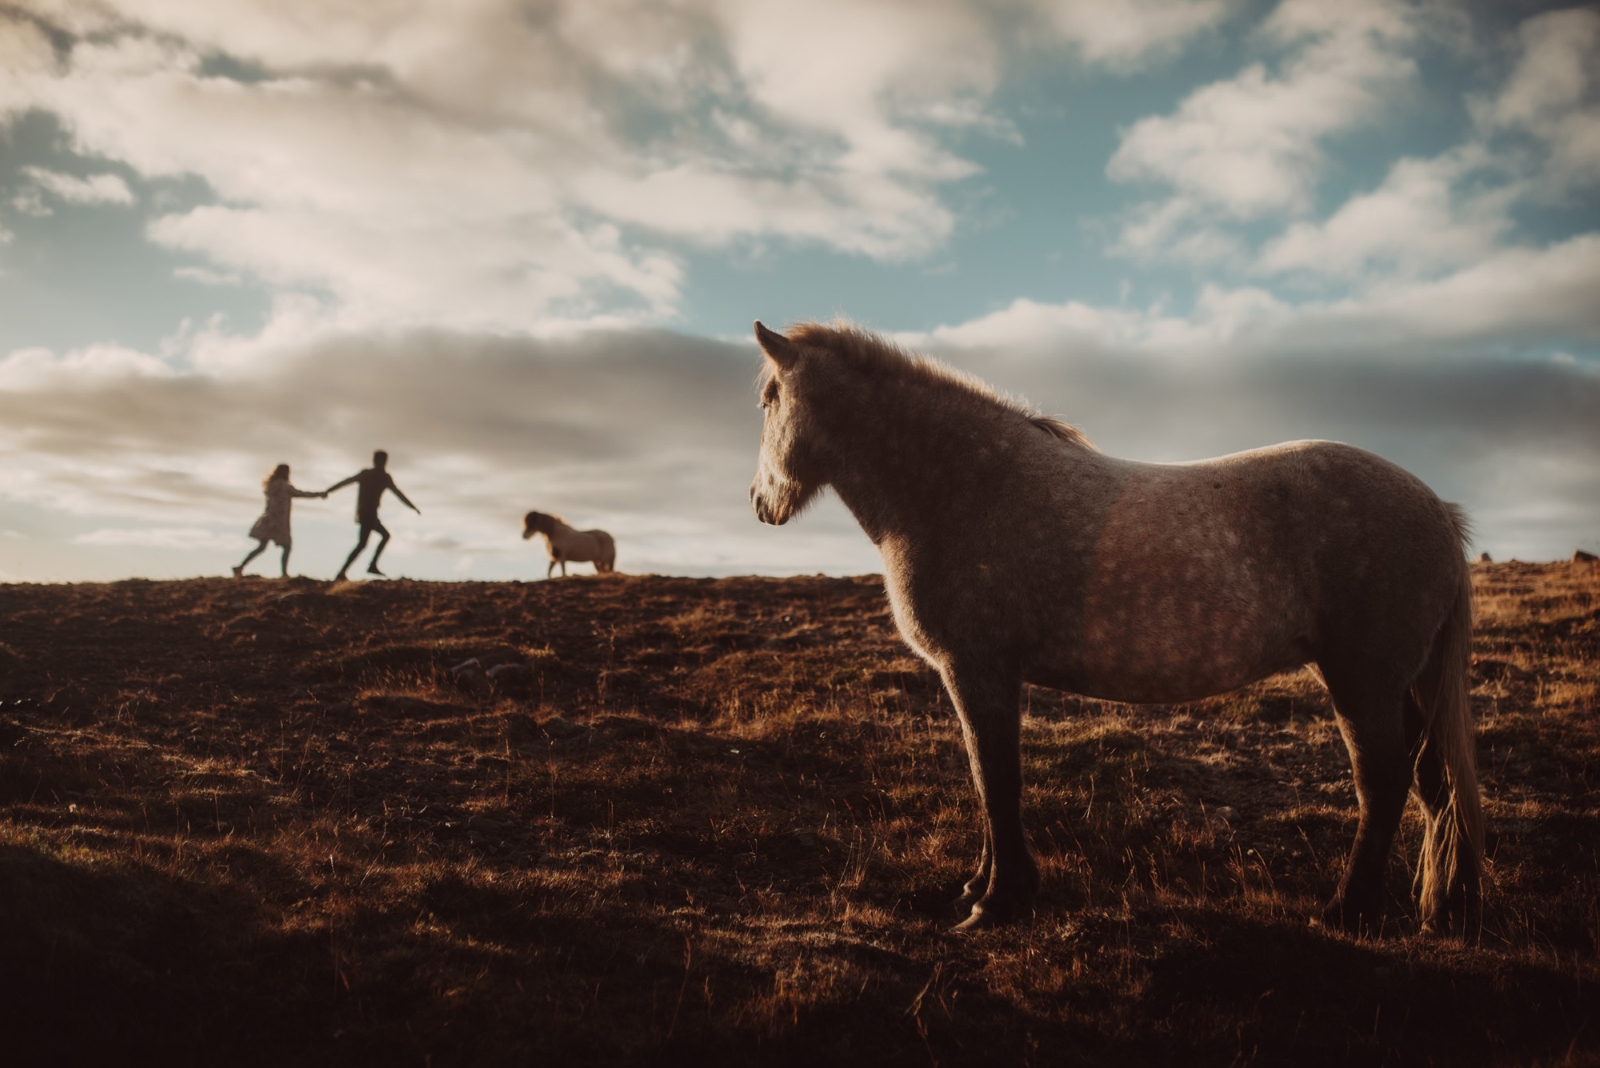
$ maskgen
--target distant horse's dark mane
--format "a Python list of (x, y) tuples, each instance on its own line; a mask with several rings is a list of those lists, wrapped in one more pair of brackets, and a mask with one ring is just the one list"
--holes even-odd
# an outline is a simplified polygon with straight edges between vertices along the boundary
[(1093, 445), (1081, 431), (1060, 419), (1044, 416), (1027, 404), (998, 392), (976, 377), (930, 358), (909, 352), (875, 333), (846, 322), (828, 323), (804, 322), (789, 327), (785, 336), (798, 345), (824, 348), (841, 356), (873, 375), (899, 379), (909, 384), (917, 382), (941, 385), (1016, 413), (1064, 444), (1093, 451)]
[(537, 511), (529, 511), (525, 517), (525, 528), (544, 533), (549, 533), (554, 531), (558, 525), (564, 525), (565, 521), (559, 515)]

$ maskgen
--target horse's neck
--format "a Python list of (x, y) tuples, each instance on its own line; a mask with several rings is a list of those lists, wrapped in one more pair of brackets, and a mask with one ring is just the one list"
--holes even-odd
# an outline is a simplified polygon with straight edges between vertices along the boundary
[(991, 406), (982, 399), (959, 396), (948, 398), (934, 394), (903, 398), (914, 403), (897, 403), (898, 398), (858, 407), (834, 436), (835, 453), (841, 458), (829, 483), (875, 544), (897, 536), (910, 536), (948, 521), (967, 507), (979, 504), (996, 466), (1014, 460), (1019, 436), (1033, 430), (1021, 417)]

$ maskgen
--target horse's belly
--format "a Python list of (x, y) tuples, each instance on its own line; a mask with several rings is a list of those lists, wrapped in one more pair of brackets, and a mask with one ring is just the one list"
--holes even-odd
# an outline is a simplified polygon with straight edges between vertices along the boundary
[(1272, 558), (1224, 516), (1195, 509), (1175, 523), (1172, 516), (1151, 515), (1160, 499), (1118, 502), (1126, 509), (1104, 529), (1085, 595), (1079, 668), (1086, 694), (1141, 703), (1189, 700), (1230, 690), (1307, 661), (1310, 644), (1305, 610), (1297, 594), (1293, 562)]
[(1171, 702), (1192, 700), (1232, 690), (1274, 673), (1296, 667), (1310, 659), (1308, 643), (1260, 621), (1234, 615), (1224, 620), (1210, 616), (1201, 607), (1169, 613), (1170, 605), (1150, 606), (1137, 619), (1116, 613), (1086, 618), (1086, 636), (1078, 672), (1084, 695), (1131, 702)]
[(559, 553), (559, 558), (575, 563), (593, 561), (599, 555), (595, 538), (588, 534), (572, 533), (561, 540), (556, 547)]

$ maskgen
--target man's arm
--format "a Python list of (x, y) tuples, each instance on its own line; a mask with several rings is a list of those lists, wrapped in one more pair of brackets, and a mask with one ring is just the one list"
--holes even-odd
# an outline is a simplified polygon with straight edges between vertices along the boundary
[(389, 480), (387, 488), (391, 491), (405, 504), (418, 514), (420, 515), (420, 509), (415, 506), (404, 494), (393, 481), (391, 476)]
[(339, 489), (359, 481), (360, 473), (347, 478), (327, 488), (323, 493), (325, 495)]

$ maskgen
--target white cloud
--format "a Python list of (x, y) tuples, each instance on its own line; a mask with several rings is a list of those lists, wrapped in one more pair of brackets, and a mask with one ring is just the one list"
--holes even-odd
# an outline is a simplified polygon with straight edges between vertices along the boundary
[(173, 269), (174, 277), (210, 286), (240, 286), (245, 280), (237, 273), (215, 271), (207, 268), (190, 266), (184, 266)]
[[(1015, 129), (990, 106), (1013, 48), (1071, 48), (1091, 62), (1129, 63), (1174, 49), (1223, 17), (1224, 0), (1125, 0), (1108, 6), (1068, 0), (1016, 0), (999, 8), (972, 0), (682, 0), (554, 0), (532, 12), (513, 0), (311, 3), (306, 0), (112, 0), (80, 6), (25, 0), (0, 25), (0, 117), (40, 108), (59, 117), (79, 155), (120, 162), (145, 180), (199, 176), (216, 201), (169, 212), (149, 226), (152, 241), (204, 257), (213, 273), (321, 295), (343, 324), (440, 325), (503, 331), (609, 315), (653, 322), (672, 318), (681, 300), (683, 249), (778, 240), (888, 261), (924, 256), (944, 245), (957, 224), (946, 190), (978, 169), (950, 140), (953, 129), (1015, 139)], [(128, 202), (132, 194), (115, 174), (39, 179), (56, 196)], [(1010, 35), (1018, 5), (1054, 28), (1019, 45)], [(48, 25), (69, 39), (59, 57), (40, 28)]]
[(1164, 205), (1144, 209), (1123, 232), (1116, 251), (1140, 258), (1161, 255), (1187, 225), (1206, 228), (1213, 213), (1222, 220), (1245, 220), (1305, 212), (1312, 206), (1314, 186), (1325, 164), (1322, 142), (1331, 135), (1373, 120), (1414, 75), (1415, 65), (1402, 48), (1414, 35), (1405, 10), (1384, 0), (1330, 6), (1311, 0), (1285, 0), (1264, 24), (1262, 39), (1289, 52), (1278, 74), (1258, 62), (1231, 78), (1191, 92), (1172, 115), (1144, 117), (1127, 130), (1107, 166), (1107, 175), (1120, 182), (1156, 182), (1174, 189)]
[(1085, 60), (1122, 66), (1136, 63), (1154, 54), (1168, 53), (1199, 34), (1218, 25), (1228, 14), (1229, 4), (1221, 0), (1027, 0), (1060, 37), (1076, 45)]
[(53, 214), (53, 209), (46, 204), (40, 190), (31, 186), (18, 191), (11, 199), (11, 206), (21, 214), (40, 218), (47, 217)]
[(0, 359), (0, 390), (25, 388), (44, 381), (67, 379), (78, 381), (99, 378), (120, 378), (133, 375), (163, 377), (172, 374), (169, 366), (158, 358), (135, 350), (113, 345), (95, 345), (60, 355), (42, 347), (15, 350)]
[(35, 166), (24, 166), (19, 170), (26, 183), (10, 198), (13, 208), (23, 214), (41, 218), (50, 216), (55, 212), (47, 201), (46, 195), (69, 204), (90, 205), (132, 205), (136, 198), (120, 175), (109, 173), (94, 174), (84, 178)]
[(1532, 167), (1546, 195), (1559, 198), (1600, 184), (1600, 70), (1595, 63), (1600, 51), (1600, 13), (1590, 7), (1543, 13), (1524, 22), (1518, 32), (1519, 58), (1513, 72), (1497, 97), (1478, 104), (1477, 117), (1486, 133), (1530, 137), (1541, 144), (1541, 157)]
[(1247, 256), (1244, 242), (1235, 234), (1205, 221), (1208, 211), (1202, 202), (1186, 194), (1177, 194), (1163, 201), (1147, 202), (1129, 210), (1111, 252), (1137, 259), (1203, 267), (1243, 262)]
[[(1375, 119), (1416, 74), (1407, 50), (1422, 32), (1416, 11), (1378, 0), (1352, 7), (1285, 0), (1265, 23), (1261, 38), (1292, 50), (1279, 76), (1260, 65), (1192, 93), (1172, 115), (1144, 118), (1127, 131), (1107, 170), (1114, 179), (1154, 179), (1173, 187), (1169, 196), (1127, 210), (1111, 252), (1148, 261), (1221, 269), (1256, 278), (1293, 275), (1295, 284), (1319, 283), (1374, 297), (1303, 306), (1343, 330), (1376, 314), (1401, 316), (1429, 335), (1515, 334), (1554, 315), (1586, 337), (1590, 319), (1575, 307), (1567, 277), (1589, 279), (1589, 248), (1583, 240), (1543, 249), (1507, 246), (1517, 235), (1515, 209), (1531, 201), (1562, 201), (1600, 181), (1600, 79), (1591, 60), (1600, 44), (1600, 14), (1584, 8), (1528, 18), (1517, 30), (1515, 67), (1498, 92), (1470, 102), (1475, 124), (1463, 142), (1433, 158), (1399, 158), (1376, 187), (1354, 194), (1325, 218), (1309, 219), (1327, 137)], [(1287, 226), (1252, 249), (1246, 224), (1282, 218)], [(1549, 291), (1531, 291), (1523, 272), (1556, 272)], [(1430, 300), (1469, 300), (1471, 307), (1442, 311)], [(1188, 323), (1175, 336), (1189, 338)]]
[(1483, 164), (1482, 153), (1464, 151), (1429, 160), (1403, 159), (1395, 164), (1379, 189), (1353, 197), (1321, 223), (1297, 222), (1262, 248), (1256, 267), (1265, 272), (1303, 271), (1354, 279), (1395, 274), (1415, 276), (1466, 265), (1489, 256), (1512, 226), (1507, 210), (1518, 188), (1506, 186), (1464, 197), (1456, 190), (1457, 183)]
[(34, 98), (34, 80), (49, 73), (54, 65), (54, 54), (50, 40), (41, 26), (30, 19), (17, 16), (6, 10), (0, 10), (0, 114), (21, 110), (29, 106)]
[(1148, 359), (1178, 358), (1195, 364), (1218, 356), (1257, 355), (1281, 333), (1292, 335), (1300, 311), (1258, 288), (1227, 289), (1212, 284), (1202, 288), (1191, 315), (1176, 315), (1157, 305), (1142, 309), (1096, 307), (1076, 301), (1053, 305), (1020, 298), (1006, 308), (965, 323), (941, 326), (929, 332), (901, 335), (910, 345), (929, 344), (943, 348), (1012, 350), (1022, 359), (1036, 359), (1049, 352), (1082, 352)]
[(887, 166), (913, 173), (929, 167), (935, 175), (953, 166), (959, 176), (971, 170), (910, 128), (895, 123), (896, 117), (950, 98), (991, 90), (997, 78), (995, 46), (975, 12), (949, 0), (822, 0), (802, 7), (779, 0), (744, 0), (724, 5), (719, 13), (728, 30), (728, 45), (738, 72), (759, 105), (799, 126), (842, 139), (847, 147), (839, 166), (845, 172), (875, 172)]
[(1510, 343), (1533, 346), (1570, 343), (1600, 344), (1600, 234), (1584, 234), (1541, 248), (1500, 248), (1476, 257), (1467, 265), (1435, 277), (1396, 280), (1341, 299), (1290, 303), (1260, 288), (1204, 285), (1190, 314), (1177, 314), (1159, 304), (1140, 309), (1097, 307), (1074, 301), (1051, 305), (1020, 298), (1004, 309), (967, 322), (903, 335), (910, 342), (966, 348), (1008, 348), (1033, 353), (1087, 351), (1137, 357), (1177, 358), (1197, 365), (1217, 359), (1341, 355), (1357, 358), (1376, 351), (1398, 355), (1436, 352), (1440, 344), (1465, 345), (1480, 354)]
[(238, 542), (237, 536), (229, 537), (208, 529), (195, 527), (167, 527), (109, 528), (99, 529), (74, 537), (73, 543), (83, 545), (187, 550), (206, 549), (220, 549), (233, 550)]
[[(683, 276), (667, 245), (781, 238), (882, 259), (921, 255), (943, 243), (955, 222), (938, 189), (975, 171), (972, 164), (942, 146), (934, 128), (994, 125), (985, 106), (1000, 67), (984, 20), (961, 4), (840, 3), (828, 11), (777, 3), (555, 3), (536, 20), (510, 2), (317, 5), (288, 2), (212, 4), (126, 1), (75, 13), (81, 35), (60, 64), (35, 60), (10, 79), (0, 109), (45, 108), (63, 119), (80, 154), (119, 160), (147, 178), (199, 175), (221, 201), (167, 215), (150, 226), (152, 240), (208, 257), (218, 269), (334, 296), (347, 322), (448, 323), (475, 329), (526, 329), (547, 319), (617, 313), (661, 319), (675, 309)], [(12, 51), (38, 52), (33, 23), (15, 19), (0, 28)], [(67, 16), (41, 4), (37, 17), (57, 24)], [(50, 180), (59, 195), (89, 191)], [(110, 198), (118, 191), (103, 180), (93, 191)]]
[(68, 203), (83, 204), (133, 204), (136, 198), (120, 175), (110, 173), (95, 174), (83, 178), (34, 166), (24, 166), (21, 172), (43, 190)]
[(1593, 298), (1600, 289), (1600, 233), (1581, 234), (1544, 248), (1505, 248), (1445, 277), (1420, 283), (1376, 288), (1368, 300), (1342, 302), (1330, 308), (1330, 320), (1372, 341), (1397, 335), (1443, 341), (1555, 343), (1577, 338), (1590, 345), (1600, 344), (1600, 302)]

